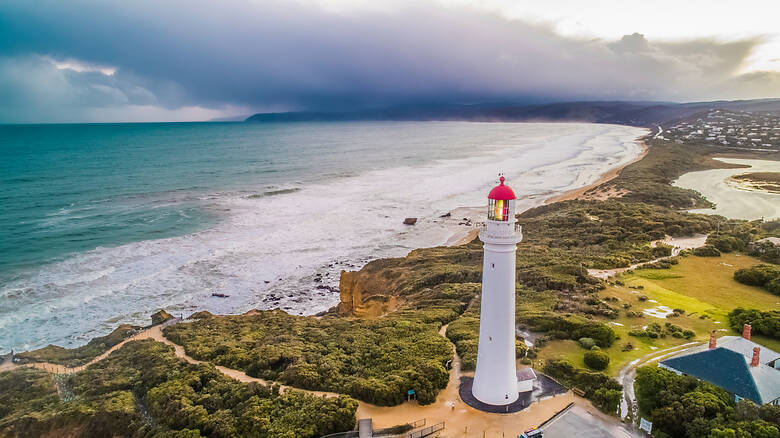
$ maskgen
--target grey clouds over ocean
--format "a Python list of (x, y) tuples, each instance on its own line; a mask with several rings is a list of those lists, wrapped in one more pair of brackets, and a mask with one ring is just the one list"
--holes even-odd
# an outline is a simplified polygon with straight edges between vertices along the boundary
[(446, 6), (430, 1), (408, 2), (388, 10), (329, 11), (311, 3), (291, 1), (166, 1), (6, 0), (0, 3), (0, 122), (51, 122), (197, 119), (265, 111), (350, 109), (393, 105), (506, 101), (537, 102), (564, 100), (701, 100), (768, 97), (780, 95), (780, 72), (738, 73), (760, 38), (725, 41), (714, 39), (654, 42), (635, 32), (616, 41), (572, 39), (560, 36), (547, 26), (502, 18), (496, 14), (461, 6)]

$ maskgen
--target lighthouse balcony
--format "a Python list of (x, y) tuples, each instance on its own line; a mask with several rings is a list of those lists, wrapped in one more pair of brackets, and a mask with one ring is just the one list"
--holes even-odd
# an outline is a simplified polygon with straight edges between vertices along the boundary
[(522, 239), (522, 227), (518, 224), (513, 222), (495, 221), (489, 220), (480, 226), (479, 239), (486, 243), (519, 243)]

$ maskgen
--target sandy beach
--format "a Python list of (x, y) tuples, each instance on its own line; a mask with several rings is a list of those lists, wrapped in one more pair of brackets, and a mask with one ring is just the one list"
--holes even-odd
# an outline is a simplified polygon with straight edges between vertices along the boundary
[(545, 200), (545, 204), (551, 204), (557, 202), (569, 200), (580, 199), (605, 200), (610, 198), (622, 196), (622, 194), (612, 188), (605, 191), (597, 193), (585, 194), (589, 191), (617, 177), (623, 168), (644, 158), (649, 148), (643, 138), (637, 140), (637, 143), (641, 145), (643, 151), (636, 158), (629, 162), (611, 169), (606, 172), (595, 182), (586, 186), (568, 191), (559, 195), (551, 197)]

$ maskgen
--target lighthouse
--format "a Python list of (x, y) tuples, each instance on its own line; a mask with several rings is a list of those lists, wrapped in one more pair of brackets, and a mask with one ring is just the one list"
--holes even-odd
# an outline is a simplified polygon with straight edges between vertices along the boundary
[(515, 223), (515, 195), (512, 189), (504, 184), (505, 178), (500, 175), (500, 184), (492, 189), (488, 196), (489, 205), (486, 223), (479, 234), (484, 250), (479, 338), (476, 368), (472, 389), (473, 396), (481, 402), (492, 405), (506, 405), (515, 402), (519, 397), (516, 370), (515, 335), (515, 287), (516, 275), (515, 271), (517, 243), (522, 240), (521, 230)]

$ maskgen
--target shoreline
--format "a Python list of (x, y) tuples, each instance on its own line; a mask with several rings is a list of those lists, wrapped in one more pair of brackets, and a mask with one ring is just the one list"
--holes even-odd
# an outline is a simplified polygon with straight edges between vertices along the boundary
[[(583, 195), (590, 190), (600, 186), (616, 178), (624, 168), (643, 159), (647, 154), (649, 149), (646, 140), (650, 134), (635, 139), (642, 149), (640, 154), (630, 161), (619, 166), (609, 169), (605, 172), (594, 182), (583, 187), (568, 190), (562, 193), (553, 196), (544, 200), (542, 205), (548, 205), (559, 202), (578, 199)], [(442, 246), (457, 246), (470, 243), (479, 234), (479, 229), (471, 228), (467, 230), (456, 230), (454, 233)], [(615, 191), (609, 191), (601, 196), (588, 199), (600, 200), (604, 200), (618, 196), (622, 194)], [(477, 207), (458, 207), (461, 208), (479, 208)], [(523, 212), (516, 212), (517, 215)]]
[[(602, 185), (616, 178), (622, 170), (626, 167), (643, 159), (647, 154), (649, 148), (646, 141), (647, 136), (643, 136), (635, 141), (642, 147), (641, 153), (634, 159), (626, 163), (611, 169), (606, 172), (596, 181), (591, 184), (576, 189), (572, 189), (561, 194), (550, 197), (544, 201), (544, 206), (558, 202), (578, 199), (590, 190)], [(605, 200), (620, 195), (616, 192), (607, 192), (606, 194), (594, 199), (601, 200)]]

